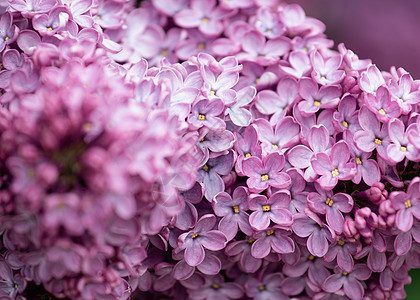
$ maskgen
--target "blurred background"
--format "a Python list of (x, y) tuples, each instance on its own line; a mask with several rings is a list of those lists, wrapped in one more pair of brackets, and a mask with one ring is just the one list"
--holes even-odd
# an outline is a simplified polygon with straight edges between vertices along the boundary
[[(289, 0), (288, 3), (297, 3), (303, 7), (307, 15), (321, 20), (326, 26), (326, 33), (329, 39), (335, 40), (335, 48), (339, 43), (344, 42), (347, 48), (351, 49), (361, 58), (370, 58), (382, 70), (389, 70), (390, 66), (402, 67), (411, 73), (414, 79), (420, 79), (420, 0), (405, 0), (401, 1), (389, 0), (316, 0)], [(420, 269), (409, 271), (413, 282), (405, 288), (408, 300), (420, 300)]]
[(370, 58), (382, 70), (388, 70), (392, 66), (402, 67), (411, 73), (414, 79), (420, 79), (420, 0), (405, 0), (401, 1), (391, 0), (316, 0), (286, 0), (286, 2), (300, 4), (304, 9), (307, 15), (319, 19), (325, 23), (327, 27), (326, 33), (329, 38), (335, 41), (335, 47), (341, 42), (345, 43), (346, 47), (354, 51), (361, 58)]

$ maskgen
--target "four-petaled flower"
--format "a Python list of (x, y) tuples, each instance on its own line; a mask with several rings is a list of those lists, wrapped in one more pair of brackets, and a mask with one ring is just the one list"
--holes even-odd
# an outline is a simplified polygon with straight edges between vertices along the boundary
[(350, 157), (350, 153), (348, 145), (345, 141), (341, 141), (333, 145), (330, 156), (325, 153), (316, 153), (311, 160), (312, 167), (317, 174), (321, 176), (317, 181), (321, 186), (323, 188), (327, 190), (331, 190), (335, 187), (339, 180), (348, 180), (353, 178), (356, 172), (356, 167), (354, 163), (348, 162)]
[(249, 217), (249, 221), (251, 226), (257, 230), (264, 230), (268, 228), (270, 224), (270, 220), (274, 222), (275, 224), (283, 226), (289, 226), (293, 223), (292, 220), (292, 216), (291, 212), (287, 209), (291, 200), (290, 193), (286, 190), (280, 190), (272, 195), (267, 200), (267, 197), (263, 195), (251, 195), (249, 201), (249, 209), (254, 211)]
[(224, 248), (227, 241), (226, 236), (221, 232), (217, 230), (212, 230), (216, 223), (216, 216), (208, 214), (200, 218), (193, 230), (182, 234), (178, 237), (178, 244), (177, 251), (185, 250), (184, 254), (186, 263), (191, 266), (198, 266), (205, 258), (205, 248), (209, 250), (216, 251)]
[(270, 186), (280, 188), (285, 188), (290, 185), (291, 181), (290, 176), (286, 173), (281, 171), (285, 164), (285, 160), (284, 155), (276, 152), (264, 156), (262, 160), (257, 157), (250, 157), (242, 162), (244, 175), (249, 177), (247, 180), (247, 184), (251, 192), (255, 192), (258, 193), (266, 189)]

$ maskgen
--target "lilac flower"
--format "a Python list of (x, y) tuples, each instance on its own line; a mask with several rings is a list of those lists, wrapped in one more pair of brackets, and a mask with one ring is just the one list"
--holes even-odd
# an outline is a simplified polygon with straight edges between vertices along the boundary
[(412, 248), (413, 240), (418, 243), (420, 239), (420, 222), (416, 219), (414, 219), (413, 225), (411, 229), (409, 231), (405, 232), (401, 232), (397, 235), (395, 239), (394, 244), (395, 253), (399, 256), (407, 254), (410, 249)]
[(199, 141), (197, 144), (197, 150), (201, 153), (197, 155), (202, 155), (202, 159), (199, 159), (199, 164), (204, 164), (208, 160), (210, 151), (214, 153), (222, 153), (231, 148), (232, 148), (235, 138), (233, 134), (228, 130), (221, 131), (217, 130), (210, 130), (206, 127), (202, 127), (199, 131)]
[(215, 195), (220, 192), (224, 190), (225, 186), (223, 181), (219, 175), (228, 175), (233, 166), (234, 162), (234, 155), (232, 151), (229, 151), (226, 155), (222, 155), (214, 158), (210, 158), (208, 162), (203, 166), (201, 168), (198, 173), (198, 178), (199, 182), (203, 183), (205, 192), (205, 196), (208, 201), (212, 202)]
[(346, 49), (346, 48), (343, 43), (340, 43), (337, 47), (339, 51), (343, 56), (343, 61), (347, 66), (350, 70), (362, 71), (367, 69), (371, 64), (371, 60), (369, 59), (365, 59), (361, 60), (352, 50)]
[(202, 33), (197, 29), (187, 29), (188, 37), (184, 40), (180, 41), (175, 50), (176, 55), (181, 59), (188, 60), (192, 56), (196, 55), (200, 53), (207, 53), (213, 55), (214, 53), (211, 47), (212, 43), (215, 38), (210, 38), (206, 35)]
[(203, 262), (205, 255), (204, 248), (214, 251), (224, 248), (227, 241), (226, 236), (221, 232), (217, 230), (212, 230), (216, 223), (216, 216), (208, 214), (201, 217), (192, 231), (181, 234), (178, 239), (178, 251), (186, 249), (184, 254), (186, 263), (191, 266), (196, 266)]
[(367, 267), (374, 272), (381, 272), (385, 269), (387, 262), (386, 251), (385, 232), (379, 229), (375, 229), (373, 233), (372, 238), (372, 243), (366, 246), (358, 252), (355, 256), (356, 259), (360, 259), (368, 254), (367, 261)]
[(304, 175), (305, 180), (309, 181), (313, 181), (316, 179), (317, 175), (313, 169), (311, 164), (311, 160), (314, 154), (319, 153), (326, 153), (328, 149), (330, 149), (332, 144), (327, 129), (322, 125), (319, 126), (315, 125), (310, 129), (307, 137), (307, 141), (310, 148), (304, 145), (298, 145), (292, 148), (288, 153), (287, 157), (291, 165), (298, 168), (302, 169), (306, 169)]
[(272, 115), (270, 119), (270, 124), (277, 124), (280, 119), (282, 119), (286, 112), (287, 106), (292, 104), (298, 96), (297, 82), (293, 79), (289, 77), (284, 77), (278, 82), (276, 92), (269, 90), (264, 90), (259, 92), (255, 100), (255, 105), (259, 112), (268, 115)]
[(380, 124), (381, 124), (375, 116), (366, 106), (362, 106), (359, 112), (359, 122), (362, 129), (356, 132), (354, 136), (354, 140), (357, 147), (361, 150), (365, 152), (371, 152), (375, 149), (377, 149), (379, 155), (387, 159), (386, 149), (389, 144), (390, 140), (388, 133), (387, 126), (382, 126), (382, 129)]
[[(211, 252), (206, 249), (204, 259), (201, 263), (196, 266), (191, 266), (186, 262), (185, 257), (180, 260), (173, 268), (173, 275), (176, 280), (184, 281), (187, 280), (193, 280), (195, 276), (196, 268), (204, 274), (209, 275), (216, 275), (220, 272), (222, 264), (219, 258), (211, 253)], [(180, 252), (178, 253), (174, 253), (174, 259), (178, 259), (185, 255), (185, 250), (184, 253)]]
[[(270, 39), (276, 38), (280, 36), (284, 33), (285, 29), (283, 24), (279, 20), (278, 14), (275, 13), (271, 8), (267, 7), (262, 7), (256, 12), (256, 17), (254, 21), (254, 26), (265, 36)], [(233, 2), (230, 0), (226, 0), (222, 3)], [(243, 2), (247, 3), (253, 2), (249, 0)], [(239, 0), (235, 1), (240, 2)]]
[(314, 114), (307, 117), (302, 116), (296, 104), (293, 109), (293, 115), (295, 119), (301, 127), (300, 135), (303, 140), (307, 140), (308, 133), (312, 126), (317, 125), (323, 125), (327, 130), (330, 135), (334, 134), (335, 130), (332, 121), (332, 117), (335, 110), (329, 109), (324, 110), (317, 116)]
[(261, 159), (262, 157), (262, 150), (260, 145), (258, 145), (258, 135), (256, 130), (254, 126), (247, 126), (241, 135), (237, 132), (234, 133), (236, 140), (234, 147), (238, 156), (236, 161), (235, 170), (238, 174), (243, 174), (242, 165), (243, 160), (249, 157), (253, 156), (257, 157)]
[(27, 284), (25, 279), (19, 274), (14, 275), (12, 270), (3, 258), (1, 258), (0, 263), (0, 276), (1, 280), (0, 285), (0, 296), (5, 297), (7, 296), (11, 298), (3, 298), (6, 299), (14, 299), (18, 293), (22, 293), (25, 289)]
[(417, 124), (413, 123), (413, 125), (409, 126), (408, 130), (407, 128), (407, 133), (409, 141), (419, 150), (420, 150), (420, 122), (417, 122)]
[(307, 35), (303, 37), (299, 36), (295, 36), (292, 40), (292, 49), (295, 50), (300, 50), (306, 52), (304, 53), (309, 53), (315, 49), (328, 48), (332, 48), (334, 43), (334, 41), (326, 39), (325, 35), (321, 33), (312, 36), (311, 35)]
[(336, 258), (338, 266), (344, 271), (349, 273), (353, 270), (354, 262), (353, 256), (359, 251), (360, 244), (354, 243), (341, 239), (340, 239), (332, 244), (331, 244), (327, 253), (324, 257), (325, 261), (330, 262)]
[(255, 120), (253, 124), (255, 124), (257, 128), (259, 139), (262, 143), (262, 149), (265, 150), (265, 153), (279, 152), (293, 146), (299, 142), (299, 138), (298, 134), (300, 129), (299, 123), (295, 122), (293, 118), (288, 116), (280, 120), (275, 126), (274, 130), (269, 122), (264, 119), (259, 119)]
[(226, 10), (220, 7), (216, 7), (216, 1), (214, 0), (207, 1), (197, 0), (193, 0), (190, 5), (190, 9), (186, 9), (178, 12), (174, 17), (176, 24), (185, 28), (192, 28), (197, 27), (203, 33), (207, 35), (219, 35), (223, 30), (223, 26), (222, 19), (228, 17), (231, 13), (231, 11)]
[(182, 193), (182, 195), (185, 201), (185, 205), (184, 209), (181, 213), (176, 216), (176, 221), (175, 226), (182, 230), (186, 230), (190, 228), (194, 227), (198, 219), (198, 213), (196, 207), (193, 205), (200, 203), (202, 199), (203, 195), (202, 186), (197, 182), (191, 189)]
[(92, 16), (94, 22), (98, 24), (103, 28), (116, 28), (121, 25), (123, 21), (122, 16), (123, 11), (124, 7), (122, 3), (112, 2), (100, 2), (95, 15)]
[(223, 38), (218, 38), (211, 42), (211, 50), (216, 54), (220, 56), (224, 56), (233, 55), (237, 54), (242, 48), (240, 41), (242, 40), (244, 34), (248, 31), (254, 29), (249, 24), (243, 21), (235, 21), (227, 25), (225, 30), (225, 34), (226, 38), (222, 37)]
[(404, 268), (404, 264), (407, 268), (416, 268), (416, 269), (420, 267), (419, 258), (420, 260), (420, 248), (419, 244), (415, 243), (414, 243), (408, 253), (403, 255), (399, 256), (395, 253), (393, 253), (391, 257), (389, 259), (390, 263), (389, 265), (391, 270), (394, 272), (398, 271), (400, 268)]
[(328, 225), (324, 224), (319, 217), (315, 214), (307, 210), (305, 210), (306, 215), (300, 213), (293, 215), (293, 222), (292, 229), (298, 236), (303, 237), (308, 237), (307, 244), (308, 249), (311, 254), (315, 256), (322, 257), (327, 253), (329, 245), (328, 241), (331, 241), (335, 234)]
[(352, 273), (343, 271), (338, 267), (334, 268), (335, 274), (329, 276), (324, 282), (322, 286), (323, 289), (328, 292), (334, 292), (338, 291), (342, 286), (346, 295), (351, 299), (355, 300), (363, 298), (364, 294), (364, 289), (360, 281), (366, 280), (371, 276), (371, 272), (366, 265), (362, 264), (358, 264), (354, 266)]
[(251, 195), (249, 201), (249, 209), (254, 212), (249, 216), (249, 222), (251, 226), (257, 230), (264, 230), (268, 228), (270, 224), (270, 220), (274, 222), (275, 224), (286, 227), (291, 225), (293, 223), (292, 218), (292, 214), (286, 209), (289, 205), (290, 201), (290, 193), (285, 191), (279, 191), (271, 195), (269, 199), (263, 195)]
[(224, 104), (229, 106), (235, 104), (236, 92), (231, 87), (235, 86), (239, 79), (239, 71), (235, 69), (222, 70), (222, 71), (215, 67), (212, 63), (210, 66), (201, 66), (201, 71), (204, 81), (204, 85), (202, 89), (205, 93), (205, 96), (210, 99), (221, 98)]
[(306, 182), (303, 176), (299, 170), (295, 168), (290, 168), (285, 172), (290, 176), (292, 184), (287, 188), (290, 192), (291, 200), (288, 209), (292, 214), (292, 215), (298, 212), (304, 213), (304, 210), (307, 205), (307, 198), (309, 192), (305, 191), (306, 186)]
[(312, 69), (308, 55), (303, 51), (295, 50), (290, 53), (288, 57), (288, 61), (290, 65), (291, 66), (287, 66), (279, 65), (280, 70), (287, 74), (292, 76), (297, 79), (299, 79), (310, 74), (310, 72)]
[(302, 247), (302, 249), (297, 262), (293, 264), (289, 264), (286, 260), (282, 270), (282, 272), (290, 278), (302, 278), (303, 274), (307, 273), (307, 277), (305, 277), (305, 281), (310, 282), (309, 284), (317, 286), (320, 288), (323, 282), (330, 274), (329, 270), (333, 265), (332, 263), (328, 263), (321, 259), (316, 257), (307, 251), (306, 247)]
[(193, 290), (189, 290), (189, 295), (191, 299), (199, 300), (204, 299), (208, 300), (215, 299), (225, 300), (232, 299), (237, 299), (242, 297), (244, 293), (243, 289), (238, 283), (230, 282), (224, 282), (223, 278), (220, 274), (215, 276), (206, 278), (206, 283), (201, 289)]
[(356, 110), (356, 99), (350, 95), (345, 95), (340, 101), (338, 105), (338, 111), (334, 112), (333, 117), (333, 123), (334, 127), (337, 131), (342, 132), (347, 129), (354, 133), (360, 129), (358, 118), (358, 110)]
[(15, 25), (13, 25), (13, 17), (11, 13), (10, 12), (6, 12), (1, 16), (0, 21), (0, 51), (4, 51), (3, 50), (7, 44), (8, 45), (12, 43), (17, 39), (19, 31), (19, 28)]
[(397, 118), (401, 115), (401, 110), (397, 102), (391, 100), (391, 96), (389, 91), (386, 86), (380, 86), (377, 90), (376, 95), (370, 94), (365, 94), (365, 100), (366, 106), (374, 113), (378, 120), (384, 123), (388, 123), (391, 118)]
[(51, 36), (55, 34), (66, 25), (69, 18), (69, 12), (66, 8), (62, 7), (56, 7), (47, 14), (38, 15), (33, 18), (32, 24), (35, 29), (43, 36)]
[(393, 100), (395, 100), (400, 104), (401, 110), (403, 114), (407, 114), (411, 111), (412, 107), (420, 102), (420, 91), (415, 88), (413, 79), (410, 74), (406, 73), (401, 76), (398, 81), (392, 81), (389, 85), (389, 90), (392, 96)]
[(242, 41), (242, 46), (243, 52), (238, 53), (236, 56), (240, 61), (253, 61), (265, 66), (273, 64), (278, 61), (280, 56), (282, 56), (288, 52), (290, 48), (290, 40), (287, 38), (282, 36), (277, 38), (266, 41), (264, 36), (258, 31), (253, 30), (248, 32), (243, 36)]
[(278, 77), (277, 73), (278, 73), (276, 69), (272, 67), (265, 68), (259, 64), (255, 62), (246, 61), (242, 63), (243, 67), (237, 86), (238, 88), (242, 88), (250, 85), (255, 87), (259, 90), (267, 86), (277, 83)]
[(321, 85), (334, 84), (340, 83), (343, 79), (346, 73), (342, 70), (338, 70), (342, 62), (342, 55), (336, 55), (325, 58), (322, 55), (319, 51), (315, 50), (315, 51), (311, 53), (310, 58), (313, 69), (311, 75), (314, 80)]
[(245, 284), (246, 294), (249, 297), (256, 300), (274, 299), (285, 300), (289, 298), (282, 292), (281, 285), (283, 281), (283, 277), (281, 273), (272, 273), (266, 275), (260, 280), (254, 277), (249, 279)]
[(279, 153), (275, 152), (276, 153), (271, 153), (263, 157), (262, 160), (257, 157), (250, 157), (243, 161), (242, 166), (244, 175), (249, 177), (247, 180), (247, 184), (251, 192), (255, 192), (258, 193), (266, 189), (270, 186), (281, 188), (284, 188), (290, 185), (290, 177), (285, 173), (280, 171), (283, 169), (285, 162), (284, 155), (280, 155)]
[(344, 218), (342, 213), (348, 213), (352, 210), (353, 206), (353, 200), (350, 195), (344, 193), (340, 193), (334, 194), (330, 191), (324, 191), (318, 184), (314, 184), (317, 192), (312, 192), (308, 194), (308, 205), (311, 210), (317, 213), (324, 214), (326, 215), (327, 224), (339, 234), (341, 234), (343, 229), (344, 222)]
[(319, 109), (326, 108), (335, 108), (339, 102), (339, 98), (342, 94), (341, 90), (341, 86), (337, 85), (333, 85), (323, 86), (318, 90), (318, 84), (309, 78), (301, 78), (298, 84), (299, 90), (299, 94), (305, 101), (299, 101), (298, 107), (300, 111), (303, 116), (307, 116), (316, 113)]
[[(133, 9), (127, 16), (125, 20), (126, 29), (122, 31), (117, 31), (116, 36), (112, 35), (112, 31), (107, 31), (108, 35), (112, 38), (116, 40), (123, 39), (122, 45), (123, 49), (117, 54), (113, 54), (112, 57), (117, 61), (123, 62), (128, 61), (134, 63), (136, 63), (142, 58), (145, 51), (139, 48), (144, 45), (146, 48), (150, 48), (150, 43), (154, 41), (148, 34), (144, 37), (140, 36), (145, 34), (145, 30), (148, 25), (150, 21), (150, 14), (147, 10), (143, 9)], [(143, 43), (144, 39), (148, 42)]]
[(239, 268), (247, 273), (254, 273), (261, 267), (262, 263), (262, 258), (255, 258), (252, 254), (252, 245), (255, 241), (254, 237), (244, 240), (236, 241), (229, 243), (225, 249), (226, 254), (231, 257), (235, 256), (239, 256)]
[(295, 245), (292, 239), (287, 235), (290, 235), (290, 232), (280, 228), (280, 227), (275, 226), (267, 229), (256, 234), (254, 238), (256, 239), (252, 245), (251, 252), (252, 256), (256, 258), (263, 258), (267, 257), (270, 253), (271, 249), (278, 253), (285, 254), (294, 252)]
[[(407, 132), (410, 131), (410, 128), (405, 129), (404, 123), (399, 119), (394, 118), (389, 121), (388, 125), (388, 129), (390, 140), (391, 138), (392, 143), (388, 145), (387, 150), (387, 156), (390, 161), (395, 164), (407, 158), (411, 161), (418, 161), (420, 157), (420, 151), (411, 144), (408, 138)], [(412, 127), (416, 126), (413, 123)]]
[(339, 179), (342, 180), (348, 180), (353, 178), (355, 174), (356, 170), (355, 164), (348, 162), (350, 155), (349, 147), (345, 141), (340, 141), (332, 147), (330, 156), (324, 153), (319, 153), (315, 154), (311, 160), (311, 164), (314, 170), (317, 174), (321, 176), (317, 181), (321, 186), (323, 188), (329, 190), (333, 189), (336, 185)]
[(379, 168), (378, 163), (372, 159), (367, 159), (371, 156), (371, 152), (364, 152), (359, 150), (356, 146), (353, 133), (349, 130), (345, 130), (344, 135), (344, 139), (347, 143), (349, 147), (352, 157), (351, 162), (355, 163), (357, 172), (352, 180), (354, 183), (359, 184), (363, 176), (364, 182), (370, 186), (380, 181), (381, 174)]
[(195, 127), (198, 128), (205, 126), (212, 130), (225, 130), (225, 124), (223, 120), (217, 117), (223, 113), (224, 109), (224, 104), (220, 98), (217, 98), (211, 101), (207, 99), (202, 99), (195, 103), (192, 108), (192, 113), (188, 118), (188, 122)]
[(56, 7), (57, 1), (55, 0), (48, 0), (44, 1), (36, 0), (13, 0), (9, 2), (10, 6), (13, 10), (21, 12), (24, 17), (29, 18), (37, 14), (44, 13), (48, 13), (55, 5)]
[(375, 95), (378, 88), (386, 83), (382, 75), (376, 65), (372, 65), (368, 67), (366, 71), (362, 72), (359, 79), (359, 85), (362, 90), (367, 93), (369, 93)]
[(236, 93), (237, 98), (236, 103), (230, 106), (226, 109), (225, 114), (228, 114), (231, 120), (235, 125), (240, 126), (249, 126), (252, 119), (252, 114), (244, 107), (253, 101), (257, 90), (253, 87), (244, 87)]
[(287, 28), (289, 32), (293, 35), (297, 32), (301, 31), (305, 21), (306, 16), (304, 11), (302, 7), (300, 5), (296, 4), (290, 4), (286, 6), (285, 6), (279, 15), (280, 19), (282, 22)]
[(407, 192), (399, 191), (395, 191), (390, 194), (391, 203), (393, 208), (397, 211), (395, 222), (399, 230), (406, 232), (412, 228), (413, 222), (413, 215), (416, 219), (420, 219), (420, 197), (420, 177), (415, 177), (410, 183), (407, 189)]
[(226, 235), (228, 241), (232, 240), (236, 235), (239, 226), (242, 232), (249, 236), (253, 234), (253, 231), (250, 225), (248, 220), (249, 216), (246, 212), (248, 209), (248, 193), (246, 187), (237, 187), (233, 192), (232, 197), (225, 192), (218, 193), (214, 198), (214, 200), (212, 204), (215, 214), (220, 217), (224, 217), (219, 221), (218, 229)]
[(75, 0), (70, 3), (69, 7), (74, 21), (80, 26), (84, 28), (90, 28), (95, 23), (90, 15), (90, 10), (93, 4), (93, 0)]
[[(177, 280), (172, 276), (173, 269), (173, 265), (169, 263), (162, 262), (155, 266), (155, 273), (158, 277), (153, 283), (153, 290), (160, 292), (165, 291), (172, 288), (176, 284)], [(183, 286), (187, 285), (187, 286), (191, 285), (202, 286), (204, 285), (204, 279), (200, 276), (194, 273), (191, 277), (185, 280), (187, 283)], [(184, 280), (180, 280), (180, 283), (183, 284)]]

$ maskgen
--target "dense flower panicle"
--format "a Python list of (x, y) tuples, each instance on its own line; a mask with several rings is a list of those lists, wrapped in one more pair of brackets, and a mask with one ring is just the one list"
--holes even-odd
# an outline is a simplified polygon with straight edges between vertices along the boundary
[(116, 299), (167, 297), (175, 299), (302, 299), (404, 299), (404, 284), (409, 283), (408, 269), (420, 267), (420, 116), (420, 83), (401, 68), (382, 73), (369, 59), (361, 59), (341, 43), (336, 51), (326, 37), (324, 24), (306, 15), (301, 6), (273, 0), (149, 0), (136, 7), (134, 1), (110, 0), (85, 0), (63, 1), (10, 0), (0, 16), (0, 89), (0, 227), (2, 252), (0, 259), (0, 296), (5, 299), (30, 299), (32, 290), (42, 288), (60, 299)]

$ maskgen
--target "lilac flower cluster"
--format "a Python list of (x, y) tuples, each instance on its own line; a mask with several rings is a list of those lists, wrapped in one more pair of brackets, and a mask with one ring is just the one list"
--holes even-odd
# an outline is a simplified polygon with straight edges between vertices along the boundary
[(361, 60), (341, 43), (335, 51), (332, 42), (324, 36), (324, 24), (306, 15), (300, 6), (282, 4), (275, 0), (156, 0), (143, 2), (137, 9), (131, 1), (53, 0), (10, 0), (4, 7), (0, 20), (2, 60), (0, 108), (0, 230), (2, 238), (0, 299), (31, 299), (27, 291), (35, 285), (62, 299), (127, 299), (136, 295), (146, 298), (165, 295), (174, 299), (404, 299), (404, 285), (410, 283), (409, 268), (420, 268), (420, 84), (401, 68), (382, 73), (370, 60)]

